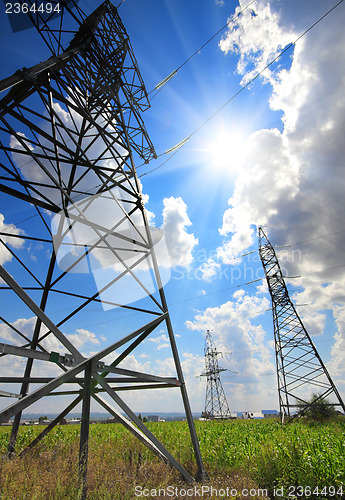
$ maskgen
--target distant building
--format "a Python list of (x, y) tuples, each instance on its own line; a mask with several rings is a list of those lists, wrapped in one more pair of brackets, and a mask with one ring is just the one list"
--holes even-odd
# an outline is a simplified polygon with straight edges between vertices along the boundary
[(264, 416), (264, 418), (279, 418), (279, 412), (276, 410), (262, 410), (262, 412)]
[(3, 426), (12, 426), (13, 422), (14, 421), (10, 420), (9, 421), (1, 423), (0, 425)]
[(243, 411), (241, 419), (262, 419), (264, 418), (264, 414), (261, 412), (244, 412)]
[(67, 418), (66, 420), (67, 424), (79, 424), (81, 423), (81, 419), (79, 418)]
[(151, 416), (147, 416), (147, 421), (150, 422), (158, 422), (159, 420), (159, 419), (158, 415), (149, 415)]
[(221, 418), (223, 417), (217, 416), (211, 417), (210, 414), (205, 414), (205, 412), (202, 412), (201, 417), (197, 420), (201, 421), (220, 420), (225, 420), (241, 418), (241, 415), (243, 414), (239, 414), (236, 412), (230, 412), (226, 418)]
[(106, 421), (103, 422), (106, 423), (118, 423), (119, 421), (120, 420), (116, 417), (108, 417)]

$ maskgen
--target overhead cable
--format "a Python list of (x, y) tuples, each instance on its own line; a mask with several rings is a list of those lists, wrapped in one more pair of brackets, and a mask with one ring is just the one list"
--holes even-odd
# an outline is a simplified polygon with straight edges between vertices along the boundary
[[(288, 51), (303, 37), (313, 28), (342, 3), (345, 0), (341, 0), (329, 10), (300, 35), (296, 39), (295, 41), (289, 44), (260, 71), (258, 71), (254, 77), (244, 85), (228, 100), (219, 108), (196, 129), (187, 137), (182, 141), (168, 151), (173, 151), (176, 153), (175, 149), (180, 149), (186, 142), (202, 128), (231, 102), (257, 79), (267, 69), (273, 64)], [(139, 177), (142, 177), (151, 173), (157, 170), (162, 167), (165, 163), (172, 158), (168, 158), (168, 159), (158, 166), (151, 170), (140, 175)], [(157, 158), (164, 155), (169, 153), (165, 152), (157, 156)]]
[(345, 232), (345, 230), (341, 230), (335, 232), (320, 236), (311, 238), (306, 240), (300, 240), (300, 241), (284, 245), (279, 246), (275, 246), (275, 249), (279, 249), (288, 248), (292, 246), (309, 242), (324, 238), (331, 236), (340, 234)]
[[(149, 93), (150, 94), (156, 90), (161, 90), (161, 88), (173, 78), (182, 67), (186, 64), (196, 55), (209, 43), (220, 33), (225, 29), (235, 20), (252, 4), (257, 0), (252, 0), (248, 5), (235, 15), (221, 28), (210, 38), (198, 49), (187, 59), (176, 69), (172, 72), (152, 89)], [(156, 96), (158, 92), (151, 98), (152, 100)]]
[(339, 265), (324, 269), (307, 273), (301, 275), (291, 276), (284, 276), (284, 278), (289, 279), (299, 279), (303, 277), (324, 272), (331, 270), (338, 269), (345, 266), (345, 264), (341, 264), (343, 265)]

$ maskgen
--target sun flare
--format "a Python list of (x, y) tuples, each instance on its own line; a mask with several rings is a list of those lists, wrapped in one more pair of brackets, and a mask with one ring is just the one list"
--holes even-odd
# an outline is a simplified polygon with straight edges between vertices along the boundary
[(214, 136), (208, 145), (207, 150), (213, 168), (226, 172), (232, 173), (232, 174), (236, 173), (243, 163), (245, 152), (245, 142), (242, 134), (231, 132), (222, 131), (214, 134)]

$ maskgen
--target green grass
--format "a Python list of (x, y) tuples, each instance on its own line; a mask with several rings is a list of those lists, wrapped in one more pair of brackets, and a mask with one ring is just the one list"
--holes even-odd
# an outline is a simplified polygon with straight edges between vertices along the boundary
[[(285, 491), (294, 486), (309, 487), (313, 490), (334, 487), (336, 492), (342, 486), (345, 494), (345, 421), (335, 421), (322, 424), (298, 422), (283, 426), (274, 420), (261, 421), (242, 421), (196, 422), (196, 428), (205, 467), (210, 476), (212, 485), (242, 488), (246, 486), (268, 488), (270, 498), (274, 489), (284, 487)], [(77, 465), (78, 459), (78, 441), (80, 426), (57, 426), (39, 445), (22, 459), (8, 460), (6, 454), (10, 428), (0, 427), (0, 499), (77, 499), (79, 494)], [(90, 445), (88, 479), (88, 499), (133, 499), (135, 485), (151, 488), (165, 487), (170, 484), (181, 485), (178, 474), (168, 468), (119, 424), (95, 424), (90, 426)], [(177, 460), (194, 475), (196, 467), (186, 422), (147, 423), (148, 428), (162, 441)], [(35, 436), (42, 430), (41, 426), (20, 427), (16, 451), (24, 449)], [(308, 498), (327, 498), (327, 495), (312, 496)], [(328, 498), (337, 498), (329, 493)]]

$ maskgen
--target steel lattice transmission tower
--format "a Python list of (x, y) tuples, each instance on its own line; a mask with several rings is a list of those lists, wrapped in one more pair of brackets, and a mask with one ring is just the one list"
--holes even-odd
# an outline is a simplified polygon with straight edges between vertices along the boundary
[(316, 404), (326, 398), (331, 398), (330, 402), (334, 407), (339, 406), (345, 412), (345, 407), (341, 397), (316, 348), (297, 312), (295, 307), (290, 298), (275, 251), (261, 227), (259, 229), (259, 252), (264, 269), (272, 302), (276, 361), (280, 411), (282, 422), (287, 418), (295, 418), (301, 416), (310, 408), (312, 395), (316, 394), (317, 398), (312, 404)]
[[(187, 481), (194, 480), (139, 419), (120, 395), (122, 391), (179, 388), (183, 402), (198, 470), (198, 479), (206, 477), (164, 292), (158, 257), (162, 234), (149, 227), (134, 161), (147, 162), (155, 156), (155, 151), (144, 126), (141, 115), (149, 106), (148, 96), (126, 31), (115, 7), (107, 0), (87, 17), (74, 0), (60, 0), (61, 12), (57, 19), (29, 11), (28, 15), (50, 52), (49, 59), (28, 69), (24, 68), (0, 83), (3, 96), (0, 102), (0, 189), (3, 194), (0, 210), (13, 224), (5, 224), (0, 236), (5, 263), (0, 268), (1, 320), (1, 365), (9, 374), (0, 378), (3, 396), (17, 399), (0, 413), (0, 422), (14, 418), (8, 452), (13, 455), (22, 412), (45, 397), (61, 400), (62, 411), (29, 446), (35, 445), (81, 402), (82, 418), (80, 441), (80, 468), (85, 490), (90, 404), (91, 397), (162, 459), (176, 467)], [(157, 328), (166, 330), (177, 373), (167, 377), (126, 368), (129, 356)], [(102, 347), (100, 351), (87, 356), (79, 350), (83, 334)], [(112, 338), (103, 339), (102, 333), (104, 323), (113, 324)], [(87, 329), (90, 320), (99, 335), (92, 337)], [(15, 215), (10, 209), (15, 199)], [(34, 249), (36, 253), (30, 260), (29, 255)]]
[(216, 348), (213, 339), (209, 330), (207, 330), (206, 335), (204, 351), (205, 357), (205, 371), (200, 375), (208, 378), (207, 379), (205, 402), (205, 409), (202, 415), (203, 418), (210, 419), (228, 419), (232, 417), (220, 378), (220, 373), (227, 370), (227, 369), (219, 367), (217, 355), (221, 354)]

